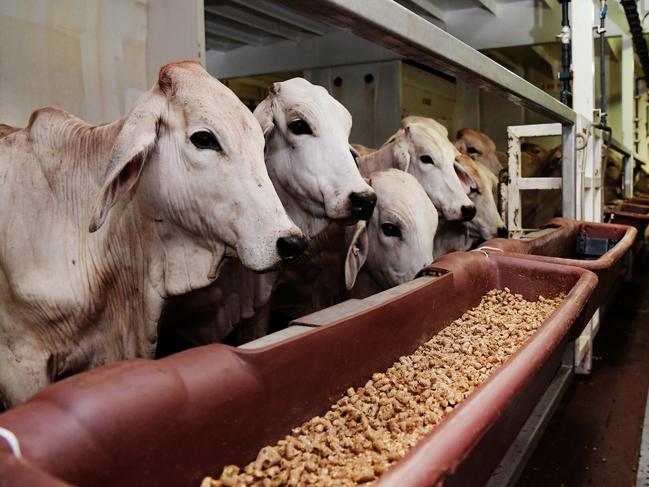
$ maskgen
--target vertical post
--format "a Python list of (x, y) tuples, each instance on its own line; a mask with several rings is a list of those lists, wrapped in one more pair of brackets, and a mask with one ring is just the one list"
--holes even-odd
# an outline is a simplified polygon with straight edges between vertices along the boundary
[[(595, 58), (593, 29), (595, 8), (592, 2), (582, 1), (572, 1), (571, 6), (571, 19), (579, 19), (579, 22), (573, 22), (572, 39), (573, 85), (573, 107), (578, 116), (578, 123), (569, 130), (564, 129), (563, 194), (564, 217), (583, 218), (585, 213), (592, 214), (592, 198), (582, 200), (582, 195), (584, 191), (584, 172), (587, 168), (592, 171), (593, 166), (592, 162), (593, 150), (589, 147), (585, 148), (586, 154), (580, 151), (576, 154), (576, 139), (577, 133), (583, 133), (593, 121), (593, 114), (595, 107), (594, 79), (595, 69), (594, 62)], [(587, 180), (592, 181), (593, 174), (586, 174)], [(582, 166), (577, 166), (577, 158)]]
[[(595, 60), (593, 28), (595, 24), (595, 6), (590, 1), (572, 1), (571, 6), (571, 17), (580, 21), (573, 23), (572, 49), (573, 71), (573, 107), (577, 115), (577, 121), (572, 131), (564, 129), (564, 159), (563, 178), (564, 216), (579, 218), (592, 217), (593, 213), (594, 198), (592, 197), (594, 176), (594, 162), (593, 137), (589, 137), (589, 126), (593, 121), (595, 92), (594, 88), (595, 70)], [(593, 331), (594, 321), (590, 321), (582, 334), (575, 342), (575, 369), (577, 373), (589, 374), (591, 367)], [(577, 133), (588, 139), (588, 146), (576, 152)], [(580, 138), (579, 143), (581, 148), (586, 140)], [(584, 187), (585, 180), (589, 182), (589, 188)], [(570, 156), (574, 159), (570, 162), (566, 155)], [(580, 164), (577, 168), (577, 157)]]
[[(632, 39), (623, 35), (622, 44), (621, 69), (621, 90), (622, 96), (621, 107), (622, 129), (622, 142), (625, 147), (633, 150), (634, 144), (634, 134), (633, 129), (635, 116), (634, 111), (634, 56)], [(624, 169), (624, 197), (633, 197), (633, 174), (634, 160), (633, 156), (625, 160)]]
[[(521, 176), (521, 162), (520, 139), (510, 127), (508, 127), (508, 163), (509, 183), (507, 187), (507, 226), (511, 236), (513, 232), (519, 232), (522, 228), (522, 208), (519, 184), (519, 180)], [(513, 209), (513, 211), (508, 210)]]
[(582, 215), (578, 215), (577, 194), (576, 190), (577, 186), (576, 178), (577, 174), (576, 166), (577, 165), (575, 145), (576, 125), (563, 125), (562, 136), (562, 154), (563, 158), (562, 171), (562, 194), (563, 208), (562, 215), (567, 218), (577, 218)]
[(594, 86), (595, 68), (594, 61), (595, 57), (593, 29), (594, 23), (594, 6), (592, 2), (584, 1), (572, 1), (571, 6), (571, 19), (579, 19), (579, 22), (574, 22), (572, 28), (572, 54), (573, 76), (573, 109), (589, 121), (593, 121), (594, 101)]

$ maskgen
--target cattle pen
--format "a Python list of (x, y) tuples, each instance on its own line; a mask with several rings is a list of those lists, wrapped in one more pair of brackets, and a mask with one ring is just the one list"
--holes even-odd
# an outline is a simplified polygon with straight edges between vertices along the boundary
[(0, 324), (0, 486), (290, 486), (513, 486), (649, 485), (649, 290), (646, 234), (649, 221), (649, 29), (647, 0), (7, 0), (0, 5)]

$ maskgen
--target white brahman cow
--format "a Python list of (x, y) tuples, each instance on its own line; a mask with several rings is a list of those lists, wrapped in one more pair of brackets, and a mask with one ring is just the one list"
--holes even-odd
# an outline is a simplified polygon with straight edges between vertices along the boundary
[(338, 303), (350, 297), (363, 298), (411, 280), (427, 265), (432, 262), (434, 253), (434, 239), (438, 222), (437, 211), (423, 188), (412, 175), (396, 169), (370, 173), (369, 180), (378, 197), (377, 206), (370, 220), (345, 229), (336, 224), (332, 224), (312, 241), (304, 259), (283, 271), (277, 291), (273, 298), (273, 312), (284, 322)]
[(0, 262), (2, 269), (0, 280), (0, 400), (8, 407), (22, 402), (50, 382), (87, 369), (130, 357), (153, 357), (158, 323), (164, 299), (206, 286), (216, 279), (225, 254), (236, 256), (249, 268), (263, 272), (298, 257), (307, 246), (306, 239), (286, 214), (268, 176), (263, 159), (264, 136), (257, 121), (236, 96), (193, 61), (164, 65), (153, 88), (138, 99), (128, 116), (108, 125), (92, 126), (59, 109), (45, 108), (33, 112), (27, 127), (0, 138)]
[[(460, 152), (485, 165), (498, 177), (502, 168), (508, 168), (503, 154), (497, 151), (492, 139), (485, 134), (468, 128), (464, 128), (457, 132), (455, 143)], [(561, 190), (528, 190), (521, 193), (523, 224), (523, 228), (538, 228), (555, 216), (561, 215)], [(559, 177), (561, 173), (562, 150), (560, 145), (548, 151), (537, 143), (525, 142), (521, 145), (521, 173), (523, 177)], [(495, 162), (502, 160), (505, 164)]]
[(483, 133), (469, 128), (462, 128), (457, 132), (454, 144), (461, 153), (467, 155), (477, 162), (479, 162), (489, 169), (495, 176), (499, 176), (500, 172), (504, 167), (501, 162), (504, 155), (497, 150), (494, 142), (490, 137)]
[(475, 216), (476, 208), (464, 191), (457, 173), (464, 171), (455, 161), (458, 152), (445, 133), (446, 129), (438, 124), (437, 130), (431, 130), (426, 118), (420, 117), (406, 117), (402, 121), (400, 130), (395, 134), (378, 150), (367, 153), (368, 149), (361, 146), (355, 147), (356, 151), (366, 152), (357, 159), (362, 174), (366, 175), (390, 168), (400, 169), (413, 175), (420, 183), (441, 215), (448, 220), (470, 220)]
[[(267, 98), (262, 101), (254, 113), (266, 137), (266, 164), (271, 179), (289, 215), (309, 238), (321, 232), (332, 221), (350, 224), (370, 218), (376, 202), (376, 195), (360, 175), (349, 146), (348, 139), (352, 122), (350, 113), (322, 87), (316, 86), (301, 77), (274, 83)], [(233, 344), (243, 343), (267, 334), (270, 308), (269, 301), (277, 277), (276, 273), (257, 275), (236, 262), (227, 262), (219, 280), (209, 287), (172, 300), (163, 315), (159, 355), (164, 355), (197, 345), (226, 341)]]
[(471, 199), (477, 208), (476, 216), (470, 222), (450, 222), (440, 218), (439, 227), (435, 237), (435, 254), (436, 258), (451, 252), (469, 250), (478, 242), (495, 237), (507, 237), (507, 230), (499, 213), (494, 196), (498, 180), (491, 170), (483, 164), (464, 155), (458, 155), (457, 162), (462, 166), (466, 172), (461, 178)]

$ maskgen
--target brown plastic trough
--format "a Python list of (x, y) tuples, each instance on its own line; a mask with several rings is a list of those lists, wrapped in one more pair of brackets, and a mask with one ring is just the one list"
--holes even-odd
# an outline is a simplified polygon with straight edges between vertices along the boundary
[(126, 361), (72, 377), (47, 388), (24, 405), (0, 415), (0, 426), (13, 430), (20, 442), (25, 460), (14, 462), (0, 439), (0, 478), (12, 485), (56, 485), (57, 479), (82, 486), (197, 486), (204, 475), (217, 474), (225, 464), (251, 462), (259, 448), (280, 438), (309, 417), (323, 413), (348, 387), (362, 385), (373, 372), (387, 369), (399, 356), (410, 353), (466, 310), (476, 305), (489, 289), (507, 287), (529, 299), (568, 292), (566, 300), (521, 349), (378, 482), (382, 485), (416, 486), (431, 485), (481, 485), (489, 476), (551, 380), (561, 362), (570, 328), (597, 284), (597, 276), (583, 269), (478, 252), (445, 256), (434, 265), (441, 276), (417, 288), (410, 288), (383, 304), (254, 352), (217, 344), (188, 350), (157, 361), (141, 359)]
[(633, 203), (624, 203), (614, 207), (608, 207), (604, 209), (604, 217), (605, 221), (612, 223), (632, 226), (636, 228), (637, 234), (634, 250), (636, 254), (641, 250), (644, 243), (644, 238), (646, 229), (649, 222), (649, 206), (640, 205)]
[(649, 196), (635, 196), (633, 197), (624, 199), (624, 201), (633, 204), (646, 205), (644, 206), (649, 205)]
[[(622, 276), (625, 263), (624, 257), (633, 246), (637, 235), (637, 229), (631, 226), (614, 224), (586, 222), (563, 218), (554, 218), (545, 225), (545, 229), (555, 229), (538, 237), (525, 240), (497, 238), (486, 242), (480, 247), (498, 248), (507, 252), (521, 254), (521, 258), (558, 264), (576, 266), (595, 272), (599, 279), (597, 288), (575, 326), (572, 335), (574, 337), (578, 336), (598, 308), (603, 304), (615, 285)], [(579, 236), (585, 236), (591, 239), (598, 239), (594, 245), (603, 245), (608, 247), (606, 241), (618, 241), (598, 258), (576, 252)]]

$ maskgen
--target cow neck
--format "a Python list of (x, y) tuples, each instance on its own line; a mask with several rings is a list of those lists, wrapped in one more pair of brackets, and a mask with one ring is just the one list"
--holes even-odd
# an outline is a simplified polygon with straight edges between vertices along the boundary
[(384, 171), (393, 167), (394, 167), (393, 148), (396, 141), (394, 141), (384, 145), (375, 151), (369, 154), (361, 156), (357, 159), (360, 172), (365, 177), (370, 176), (373, 172)]
[(165, 297), (176, 296), (209, 286), (219, 276), (225, 255), (225, 246), (220, 243), (210, 243), (201, 241), (175, 225), (170, 223), (155, 223), (154, 231), (155, 237), (154, 242), (155, 248), (150, 252), (153, 260), (152, 265), (158, 270), (154, 282), (163, 284), (161, 294)]
[(467, 225), (459, 221), (449, 221), (440, 217), (439, 219), (437, 231), (435, 236), (434, 249), (435, 258), (438, 258), (448, 253), (458, 251), (468, 251), (476, 240), (470, 237), (470, 233)]

